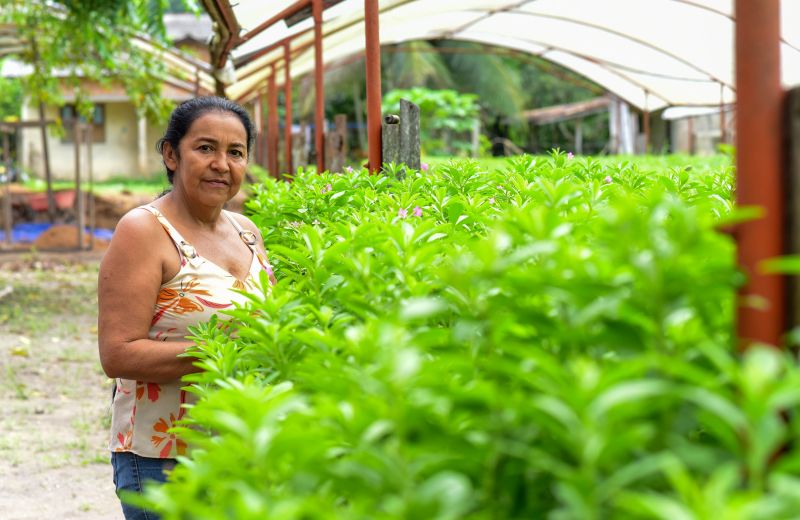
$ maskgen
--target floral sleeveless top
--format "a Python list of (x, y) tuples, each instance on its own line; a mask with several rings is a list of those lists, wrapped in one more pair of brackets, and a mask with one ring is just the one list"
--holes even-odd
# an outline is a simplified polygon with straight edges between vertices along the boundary
[[(253, 291), (259, 288), (260, 273), (265, 270), (270, 279), (274, 280), (272, 269), (266, 258), (256, 250), (254, 233), (244, 230), (229, 212), (223, 212), (252, 252), (253, 257), (247, 277), (242, 282), (221, 267), (199, 256), (195, 250), (167, 220), (159, 210), (152, 206), (139, 207), (152, 213), (175, 244), (180, 256), (180, 270), (172, 279), (162, 285), (155, 304), (148, 339), (159, 341), (183, 341), (189, 333), (188, 327), (207, 321), (219, 310), (234, 308), (234, 303), (242, 303), (246, 299), (239, 291)], [(112, 408), (112, 420), (110, 450), (118, 452), (132, 452), (140, 456), (156, 458), (172, 458), (185, 453), (187, 444), (169, 431), (185, 413), (183, 404), (193, 402), (193, 395), (181, 389), (185, 385), (179, 380), (168, 383), (155, 383), (117, 378)], [(226, 320), (231, 318), (221, 313), (219, 319)]]

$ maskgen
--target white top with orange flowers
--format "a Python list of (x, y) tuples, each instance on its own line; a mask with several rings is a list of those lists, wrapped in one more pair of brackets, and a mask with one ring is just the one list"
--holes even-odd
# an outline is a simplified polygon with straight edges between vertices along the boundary
[[(180, 256), (181, 268), (175, 276), (161, 286), (155, 306), (148, 338), (159, 341), (184, 341), (189, 334), (188, 327), (207, 321), (217, 310), (233, 308), (234, 303), (242, 303), (246, 298), (240, 291), (253, 291), (259, 288), (260, 272), (264, 271), (273, 279), (272, 269), (266, 258), (255, 248), (255, 235), (242, 229), (238, 222), (227, 211), (223, 211), (253, 253), (253, 257), (247, 278), (242, 282), (221, 267), (198, 255), (193, 246), (186, 242), (159, 210), (152, 206), (141, 206), (154, 215), (175, 244)], [(192, 402), (192, 395), (181, 389), (185, 385), (180, 380), (160, 384), (118, 378), (112, 406), (112, 420), (110, 450), (117, 452), (132, 452), (140, 456), (156, 458), (173, 458), (186, 452), (186, 443), (168, 430), (186, 413), (183, 404)], [(229, 316), (219, 315), (220, 320), (228, 320)]]

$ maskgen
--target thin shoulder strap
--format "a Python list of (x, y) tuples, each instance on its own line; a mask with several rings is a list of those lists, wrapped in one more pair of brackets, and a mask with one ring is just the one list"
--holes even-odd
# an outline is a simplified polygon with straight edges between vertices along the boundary
[(182, 264), (184, 257), (191, 259), (197, 257), (196, 251), (192, 245), (185, 240), (182, 236), (158, 209), (151, 205), (143, 205), (137, 209), (143, 209), (153, 214), (174, 243), (181, 257)]
[(232, 224), (238, 233), (242, 241), (255, 253), (257, 253), (256, 244), (257, 239), (255, 235), (252, 231), (245, 230), (231, 213), (227, 210), (223, 210), (223, 213)]
[(271, 284), (273, 285), (277, 284), (273, 270), (266, 256), (263, 255), (256, 247), (257, 236), (252, 231), (246, 230), (242, 227), (232, 214), (226, 210), (222, 211), (237, 231), (243, 242), (250, 248), (262, 269), (267, 272)]

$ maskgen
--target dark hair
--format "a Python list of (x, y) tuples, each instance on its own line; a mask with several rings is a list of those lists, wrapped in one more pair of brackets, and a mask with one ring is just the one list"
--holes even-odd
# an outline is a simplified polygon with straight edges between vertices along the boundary
[[(164, 143), (169, 143), (177, 155), (179, 144), (189, 130), (194, 121), (205, 114), (212, 111), (223, 112), (229, 112), (238, 117), (245, 129), (247, 136), (247, 152), (248, 158), (255, 136), (255, 129), (248, 114), (239, 104), (224, 98), (213, 96), (205, 96), (191, 99), (183, 102), (176, 107), (171, 114), (164, 136), (157, 141), (156, 149), (159, 153), (163, 152)], [(172, 185), (175, 172), (166, 166), (168, 182)]]

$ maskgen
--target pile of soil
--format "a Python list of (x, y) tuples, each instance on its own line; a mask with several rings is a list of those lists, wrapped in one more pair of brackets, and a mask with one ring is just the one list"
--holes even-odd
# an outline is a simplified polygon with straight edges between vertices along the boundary
[[(33, 243), (34, 247), (41, 250), (64, 249), (69, 249), (76, 248), (78, 243), (78, 230), (76, 226), (68, 225), (55, 225), (41, 234)], [(93, 242), (93, 250), (103, 250), (107, 248), (108, 242), (95, 238)], [(83, 240), (84, 248), (88, 248), (90, 243), (90, 237), (88, 233), (84, 233)]]
[(109, 229), (114, 230), (117, 223), (125, 213), (136, 207), (150, 203), (156, 198), (152, 195), (146, 194), (136, 194), (129, 192), (121, 192), (112, 194), (97, 194), (94, 196), (95, 212), (95, 224), (97, 228)]

